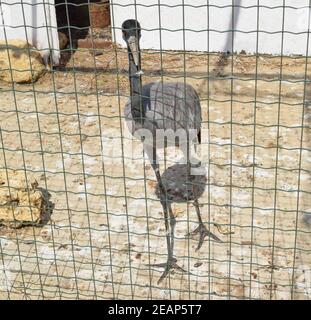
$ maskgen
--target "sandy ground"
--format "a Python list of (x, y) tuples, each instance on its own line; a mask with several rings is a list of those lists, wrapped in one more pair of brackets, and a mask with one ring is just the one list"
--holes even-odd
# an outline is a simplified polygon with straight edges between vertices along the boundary
[[(210, 161), (206, 168), (206, 188), (199, 200), (204, 220), (213, 232), (222, 239), (223, 244), (207, 239), (199, 252), (195, 252), (198, 240), (185, 238), (185, 234), (197, 226), (195, 210), (191, 203), (176, 203), (172, 206), (177, 217), (175, 254), (180, 264), (192, 274), (175, 273), (158, 285), (161, 270), (147, 267), (148, 263), (165, 262), (166, 254), (164, 223), (161, 206), (155, 193), (156, 179), (149, 164), (143, 165), (142, 149), (134, 159), (122, 117), (124, 105), (128, 96), (127, 57), (123, 50), (112, 50), (96, 57), (87, 51), (76, 52), (64, 69), (47, 74), (34, 85), (15, 85), (1, 84), (1, 132), (0, 169), (24, 171), (28, 175), (34, 175), (41, 187), (47, 189), (54, 207), (50, 222), (42, 227), (25, 227), (17, 230), (0, 226), (0, 272), (4, 270), (0, 284), (0, 298), (33, 299), (117, 298), (122, 299), (250, 299), (311, 299), (311, 229), (303, 221), (303, 213), (311, 211), (311, 106), (302, 102), (311, 100), (310, 91), (305, 81), (310, 79), (311, 68), (305, 57), (252, 57), (241, 54), (227, 59), (217, 54), (143, 52), (144, 83), (154, 80), (185, 80), (198, 90), (202, 104), (204, 124), (204, 150), (208, 152)], [(168, 149), (166, 169), (174, 165), (175, 158)], [(134, 148), (142, 147), (134, 140)]]

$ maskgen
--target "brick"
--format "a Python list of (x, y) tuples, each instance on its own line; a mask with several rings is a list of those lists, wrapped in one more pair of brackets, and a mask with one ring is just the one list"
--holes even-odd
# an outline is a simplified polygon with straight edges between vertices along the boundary
[(78, 39), (78, 48), (84, 48), (93, 49), (91, 48), (98, 49), (104, 49), (111, 48), (112, 44), (112, 41), (108, 40), (100, 39), (93, 39), (86, 38), (88, 39)]
[(90, 4), (89, 7), (89, 11), (91, 26), (94, 28), (104, 28), (110, 25), (110, 10), (109, 3), (105, 1), (106, 2), (99, 2), (95, 4)]

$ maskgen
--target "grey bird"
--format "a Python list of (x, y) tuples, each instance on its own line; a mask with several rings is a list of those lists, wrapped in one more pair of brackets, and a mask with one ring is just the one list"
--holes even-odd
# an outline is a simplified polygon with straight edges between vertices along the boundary
[[(131, 132), (135, 136), (143, 140), (144, 152), (146, 152), (156, 176), (160, 193), (160, 201), (162, 205), (164, 214), (165, 222), (167, 246), (167, 262), (163, 263), (155, 264), (149, 266), (165, 268), (158, 282), (159, 283), (168, 275), (171, 269), (176, 269), (183, 272), (188, 272), (176, 264), (178, 263), (174, 255), (174, 230), (176, 222), (166, 190), (161, 178), (157, 156), (156, 149), (160, 147), (165, 147), (175, 143), (175, 137), (164, 143), (158, 140), (158, 132), (162, 130), (172, 130), (173, 134), (182, 129), (185, 133), (182, 140), (179, 135), (178, 145), (183, 152), (188, 164), (189, 174), (191, 167), (199, 167), (201, 163), (191, 157), (191, 145), (197, 141), (201, 144), (201, 109), (199, 96), (193, 87), (188, 84), (175, 82), (151, 82), (142, 86), (142, 77), (140, 49), (139, 41), (141, 37), (141, 28), (139, 22), (133, 19), (130, 19), (123, 22), (122, 27), (123, 40), (127, 43), (129, 62), (130, 98), (125, 107), (125, 118)], [(201, 248), (205, 237), (208, 236), (219, 242), (223, 242), (220, 239), (209, 231), (202, 222), (198, 201), (195, 199), (194, 204), (196, 208), (199, 224), (198, 228), (188, 234), (189, 237), (199, 233), (200, 238), (197, 250)], [(190, 130), (197, 133), (195, 135), (190, 134)]]

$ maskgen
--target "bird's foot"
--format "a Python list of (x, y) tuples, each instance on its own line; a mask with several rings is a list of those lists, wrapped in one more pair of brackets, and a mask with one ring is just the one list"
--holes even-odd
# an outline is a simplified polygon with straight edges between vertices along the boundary
[(193, 238), (193, 236), (199, 234), (199, 242), (197, 247), (195, 251), (197, 251), (202, 247), (205, 237), (208, 236), (218, 242), (224, 242), (218, 238), (218, 237), (208, 230), (204, 224), (202, 223), (193, 231), (188, 233), (186, 236), (187, 237)]
[(152, 264), (148, 264), (149, 267), (155, 267), (164, 268), (164, 270), (162, 274), (157, 283), (158, 284), (160, 284), (169, 274), (172, 268), (180, 271), (183, 273), (190, 273), (184, 269), (177, 264), (177, 259), (172, 257), (167, 259), (169, 260), (165, 263)]

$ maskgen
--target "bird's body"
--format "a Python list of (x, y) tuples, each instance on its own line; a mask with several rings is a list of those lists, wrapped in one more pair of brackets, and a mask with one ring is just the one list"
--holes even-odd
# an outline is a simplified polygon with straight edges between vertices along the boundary
[(175, 131), (179, 129), (196, 129), (199, 134), (201, 127), (201, 108), (198, 94), (192, 86), (179, 82), (163, 82), (159, 81), (146, 84), (142, 88), (142, 108), (144, 108), (145, 113), (143, 122), (133, 120), (131, 105), (131, 99), (126, 103), (124, 112), (126, 120), (133, 134), (140, 129), (145, 128), (151, 131), (153, 135), (156, 135), (156, 129), (172, 129)]
[[(133, 116), (132, 107), (132, 96), (125, 105), (124, 115), (129, 129), (132, 135), (140, 139), (143, 134), (144, 138), (144, 149), (150, 159), (157, 161), (157, 157), (156, 150), (166, 147), (179, 147), (184, 156), (180, 161), (182, 163), (188, 163), (194, 166), (198, 166), (198, 160), (193, 157), (192, 146), (201, 141), (201, 107), (199, 97), (194, 88), (188, 84), (177, 82), (164, 82), (159, 81), (149, 83), (143, 86), (141, 90), (141, 99), (139, 102), (143, 111), (144, 116), (135, 120)], [(163, 135), (169, 137), (163, 142)], [(192, 134), (188, 133), (193, 130)]]

